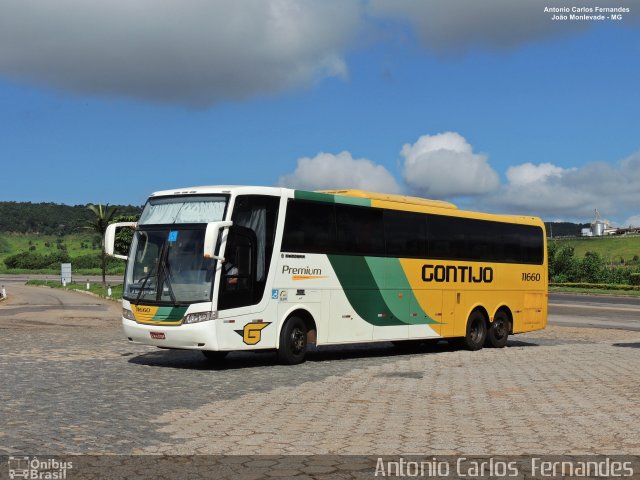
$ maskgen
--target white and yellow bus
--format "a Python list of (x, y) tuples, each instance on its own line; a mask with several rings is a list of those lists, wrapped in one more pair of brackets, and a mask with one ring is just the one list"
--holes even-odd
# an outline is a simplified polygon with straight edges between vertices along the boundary
[(504, 347), (509, 335), (545, 328), (547, 320), (547, 267), (544, 223), (536, 217), (497, 215), (464, 211), (447, 202), (353, 190), (312, 192), (281, 188), (211, 186), (162, 191), (151, 195), (137, 224), (110, 224), (105, 236), (106, 251), (115, 257), (114, 242), (116, 227), (135, 227), (124, 280), (122, 324), (128, 341), (166, 348), (201, 350), (212, 361), (234, 350), (276, 349), (282, 363), (293, 364), (303, 362), (308, 344), (327, 345), (383, 341), (397, 342), (447, 338), (473, 351), (485, 346)]

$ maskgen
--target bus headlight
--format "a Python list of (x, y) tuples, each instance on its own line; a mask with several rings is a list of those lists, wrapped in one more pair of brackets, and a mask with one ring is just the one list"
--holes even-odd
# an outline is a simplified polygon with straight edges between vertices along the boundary
[(217, 318), (217, 312), (213, 312), (209, 311), (210, 312), (203, 312), (187, 314), (183, 319), (183, 324), (190, 324), (197, 323), (210, 320), (213, 320)]
[(126, 308), (123, 308), (122, 311), (122, 316), (127, 319), (132, 320), (136, 320), (132, 311)]

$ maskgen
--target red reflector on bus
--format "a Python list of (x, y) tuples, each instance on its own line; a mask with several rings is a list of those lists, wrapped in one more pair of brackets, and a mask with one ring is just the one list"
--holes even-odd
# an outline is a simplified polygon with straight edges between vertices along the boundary
[(150, 332), (150, 334), (151, 338), (160, 340), (164, 340), (166, 337), (165, 338), (165, 333), (161, 332)]

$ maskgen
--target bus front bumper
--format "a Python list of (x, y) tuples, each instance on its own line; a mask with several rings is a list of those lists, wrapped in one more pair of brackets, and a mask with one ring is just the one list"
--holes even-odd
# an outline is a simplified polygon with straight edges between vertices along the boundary
[(199, 323), (175, 326), (149, 325), (137, 323), (136, 321), (122, 318), (122, 322), (125, 335), (130, 343), (142, 344), (166, 348), (184, 349), (207, 350), (213, 351), (218, 350), (218, 344), (215, 333), (215, 327), (214, 320)]

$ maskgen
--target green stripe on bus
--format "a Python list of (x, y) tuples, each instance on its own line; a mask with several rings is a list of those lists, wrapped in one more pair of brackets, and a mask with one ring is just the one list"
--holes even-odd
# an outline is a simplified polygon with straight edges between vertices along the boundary
[(188, 307), (159, 307), (158, 310), (152, 319), (152, 320), (157, 321), (176, 321), (182, 319)]
[(395, 316), (387, 304), (367, 263), (365, 257), (358, 256), (327, 255), (349, 302), (358, 315), (370, 324), (377, 326), (407, 325), (405, 321)]
[(354, 197), (345, 196), (339, 195), (335, 195), (334, 198), (335, 203), (370, 207), (371, 205), (371, 200), (366, 198)]
[(294, 195), (294, 199), (317, 201), (326, 202), (330, 203), (334, 203), (334, 195), (330, 194), (297, 190), (295, 190)]
[[(400, 262), (398, 258), (370, 257), (365, 257), (373, 277), (376, 280), (382, 296), (385, 302), (393, 313), (395, 317), (408, 324), (435, 324), (439, 323), (424, 312), (416, 298)], [(412, 312), (417, 314), (417, 316), (411, 316)]]
[[(369, 323), (378, 326), (384, 326), (416, 324), (435, 324), (439, 323), (422, 310), (408, 281), (399, 260), (395, 258), (352, 256), (327, 255), (348, 300), (359, 316)], [(412, 311), (418, 316), (411, 316)]]
[(350, 205), (363, 206), (371, 207), (371, 200), (367, 198), (353, 197), (323, 193), (295, 190), (294, 195), (295, 199), (325, 202), (330, 203), (346, 204)]

